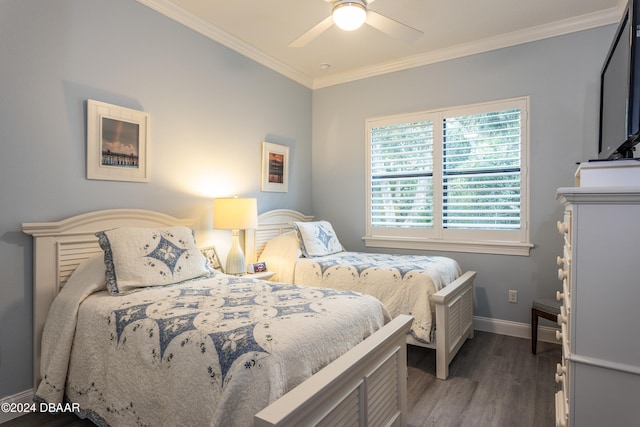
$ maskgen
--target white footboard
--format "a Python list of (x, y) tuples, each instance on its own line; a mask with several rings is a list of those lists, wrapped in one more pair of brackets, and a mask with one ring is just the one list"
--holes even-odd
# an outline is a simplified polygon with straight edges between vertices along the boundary
[(476, 275), (476, 271), (468, 271), (453, 282), (432, 296), (431, 300), (435, 304), (436, 312), (436, 375), (439, 380), (448, 378), (449, 364), (467, 338), (473, 338), (473, 282)]
[(407, 344), (434, 349), (436, 353), (436, 375), (438, 379), (447, 380), (449, 369), (449, 365), (467, 338), (473, 338), (474, 329), (473, 324), (473, 282), (476, 275), (476, 271), (468, 271), (438, 292), (432, 295), (431, 299), (435, 307), (436, 330), (434, 342), (426, 344), (417, 340), (411, 335), (407, 335)]
[(412, 316), (400, 315), (364, 341), (260, 412), (255, 417), (255, 426), (333, 426), (337, 425), (382, 426), (405, 426), (407, 422), (407, 383), (406, 346), (405, 337), (409, 330), (413, 320)]

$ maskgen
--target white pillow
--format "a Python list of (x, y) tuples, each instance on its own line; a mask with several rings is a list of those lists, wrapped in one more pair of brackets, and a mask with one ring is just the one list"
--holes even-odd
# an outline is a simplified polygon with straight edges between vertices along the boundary
[(211, 274), (206, 258), (196, 246), (193, 230), (186, 227), (179, 226), (162, 228), (121, 228), (95, 233), (104, 252), (107, 287), (110, 293), (115, 295), (128, 293), (136, 288), (171, 284)]
[(302, 254), (299, 242), (295, 231), (291, 231), (282, 234), (268, 241), (259, 258), (259, 262), (266, 262), (269, 270), (275, 273), (272, 280), (288, 283), (293, 283), (294, 278), (295, 264), (297, 260)]
[(340, 243), (330, 223), (326, 221), (315, 221), (313, 222), (294, 222), (294, 226), (297, 232), (302, 252), (304, 256), (309, 258), (323, 256), (344, 251), (343, 247)]

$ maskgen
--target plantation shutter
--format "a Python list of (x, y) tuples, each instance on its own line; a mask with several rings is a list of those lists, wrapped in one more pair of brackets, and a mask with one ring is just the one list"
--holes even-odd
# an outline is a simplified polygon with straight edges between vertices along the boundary
[(443, 119), (443, 175), (442, 228), (447, 229), (490, 230), (512, 230), (521, 228), (521, 111), (516, 109), (447, 118)]
[(442, 109), (373, 118), (366, 121), (367, 139), (367, 219), (365, 241), (367, 246), (380, 247), (528, 255), (531, 246), (529, 233), (528, 134), (528, 98), (524, 97)]
[(390, 124), (370, 129), (370, 172), (371, 182), (370, 219), (372, 227), (416, 228), (433, 228), (433, 121), (425, 120), (406, 123)]
[(511, 230), (520, 228), (520, 128), (520, 110), (514, 109), (466, 116), (445, 118), (443, 122), (443, 177), (442, 226), (446, 229)]

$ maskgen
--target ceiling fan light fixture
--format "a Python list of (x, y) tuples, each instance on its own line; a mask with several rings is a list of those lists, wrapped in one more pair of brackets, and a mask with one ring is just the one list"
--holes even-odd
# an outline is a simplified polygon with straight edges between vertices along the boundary
[(362, 26), (366, 19), (366, 9), (364, 3), (357, 1), (339, 1), (334, 6), (332, 12), (332, 16), (335, 24), (344, 31), (352, 31)]

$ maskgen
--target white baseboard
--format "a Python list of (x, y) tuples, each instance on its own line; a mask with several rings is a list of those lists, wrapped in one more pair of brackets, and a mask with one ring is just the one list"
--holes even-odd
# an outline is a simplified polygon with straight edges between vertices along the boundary
[[(511, 336), (528, 339), (531, 339), (531, 325), (528, 323), (515, 322), (477, 316), (474, 316), (474, 329), (476, 330)], [(559, 344), (560, 342), (557, 340), (555, 335), (557, 328), (545, 326), (538, 326), (538, 340), (541, 341)]]
[[(0, 400), (0, 404), (13, 403), (23, 403), (28, 404), (33, 402), (34, 390), (30, 389), (14, 395), (5, 397)], [(20, 413), (0, 411), (0, 424), (7, 422), (20, 416), (25, 414), (24, 413)]]

